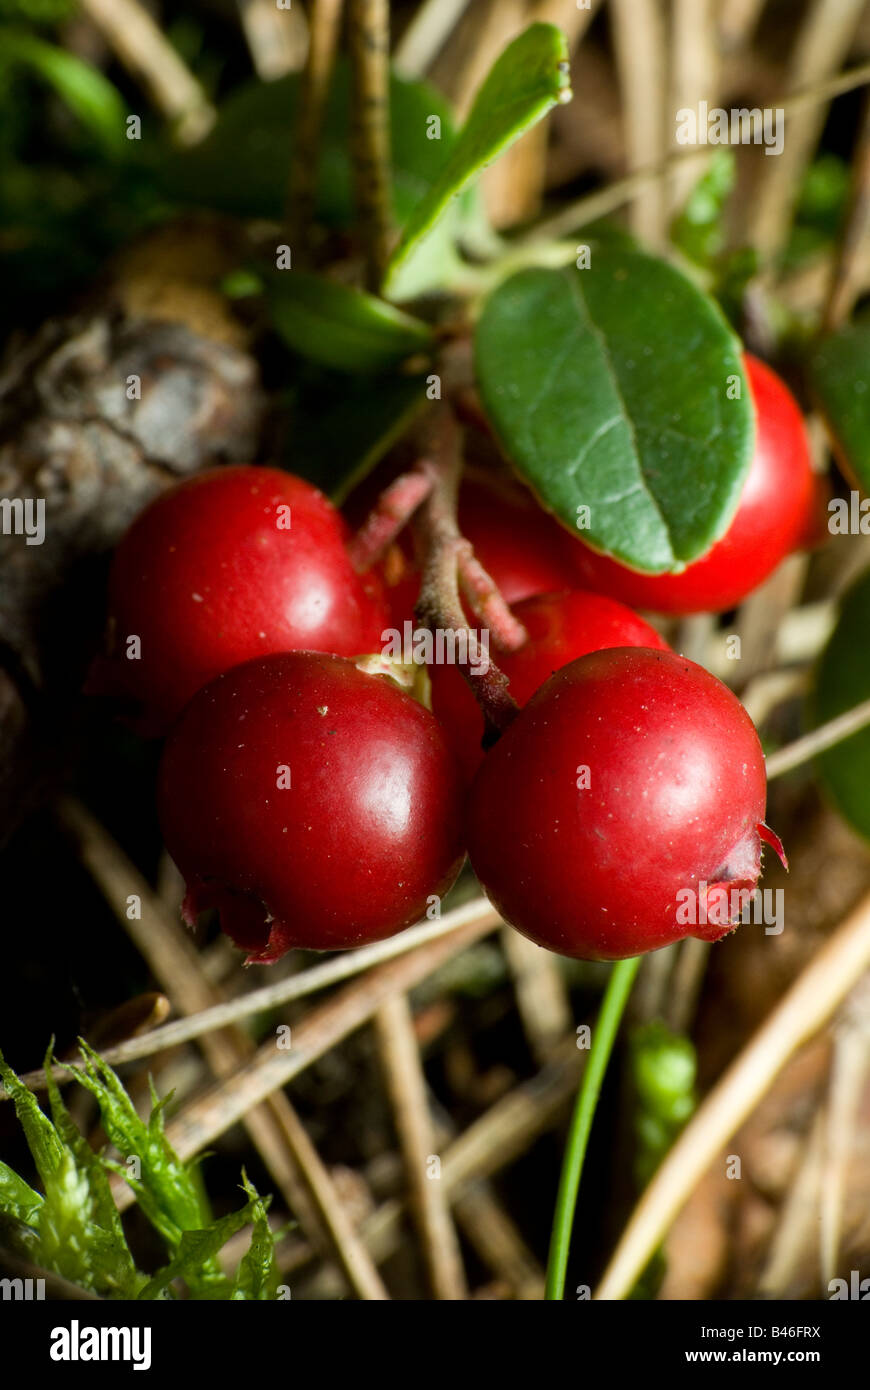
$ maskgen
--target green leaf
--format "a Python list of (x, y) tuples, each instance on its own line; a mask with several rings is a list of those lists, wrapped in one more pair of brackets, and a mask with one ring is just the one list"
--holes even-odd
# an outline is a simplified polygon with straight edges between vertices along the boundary
[(570, 528), (584, 521), (583, 539), (640, 572), (677, 572), (706, 552), (727, 528), (736, 509), (754, 448), (754, 418), (738, 340), (713, 302), (669, 264), (625, 246), (592, 246), (590, 268), (524, 270), (501, 285), (489, 299), (476, 329), (475, 350), (478, 381), (484, 405), (505, 452), (545, 506)]
[[(818, 663), (810, 705), (811, 720), (814, 725), (825, 723), (870, 698), (870, 652), (866, 636), (870, 628), (870, 571), (865, 571), (848, 591), (843, 600), (837, 624)], [(861, 835), (870, 840), (870, 729), (862, 729), (818, 756), (816, 762), (823, 783), (841, 813)]]
[(389, 298), (396, 303), (406, 303), (425, 295), (443, 293), (455, 286), (461, 286), (468, 276), (467, 266), (457, 251), (457, 242), (464, 239), (465, 228), (459, 216), (458, 205), (449, 209), (434, 232), (417, 245), (397, 270), (391, 281)]
[(268, 301), (272, 319), (279, 334), (290, 347), (302, 355), (323, 365), (347, 372), (376, 372), (391, 366), (412, 354), (432, 347), (432, 333), (426, 324), (367, 293), (305, 272), (289, 270), (275, 276), (269, 285)]
[(385, 292), (394, 294), (399, 272), (413, 250), (427, 237), (455, 197), (464, 191), (481, 171), (551, 110), (555, 104), (570, 100), (569, 57), (566, 37), (552, 25), (536, 22), (510, 44), (495, 63), (477, 95), (471, 111), (437, 179), (407, 220), (398, 246), (392, 257), (385, 280)]
[(118, 155), (126, 148), (125, 125), (127, 112), (123, 100), (114, 85), (99, 71), (64, 49), (24, 32), (5, 30), (0, 37), (0, 58), (25, 65), (50, 85), (82, 123), (100, 142), (107, 152)]
[(286, 210), (291, 142), (299, 85), (298, 78), (294, 75), (268, 83), (254, 82), (236, 89), (219, 108), (217, 119), (205, 139), (188, 148), (177, 148), (168, 144), (163, 156), (161, 173), (165, 190), (183, 205), (205, 206), (235, 216), (281, 220)]
[(176, 1254), (171, 1262), (158, 1271), (139, 1293), (139, 1300), (153, 1300), (159, 1298), (176, 1278), (184, 1278), (195, 1297), (228, 1298), (230, 1288), (229, 1281), (221, 1274), (204, 1285), (200, 1275), (203, 1267), (215, 1267), (215, 1257), (228, 1240), (254, 1218), (256, 1203), (250, 1200), (239, 1212), (231, 1213), (211, 1223), (205, 1229), (187, 1230), (182, 1233)]
[(693, 188), (681, 212), (674, 221), (672, 228), (672, 239), (686, 257), (703, 268), (711, 266), (723, 248), (725, 241), (723, 221), (724, 209), (736, 184), (736, 160), (733, 150), (720, 148), (715, 151), (706, 171)]
[(261, 1198), (243, 1171), (242, 1182), (249, 1199), (253, 1220), (253, 1229), (250, 1248), (240, 1261), (230, 1296), (232, 1300), (268, 1301), (276, 1299), (279, 1283), (279, 1275), (275, 1255), (275, 1239), (267, 1218), (267, 1204)]
[(831, 434), (839, 461), (848, 475), (864, 493), (870, 495), (870, 320), (861, 320), (834, 333), (823, 340), (812, 357), (809, 365), (811, 385)]

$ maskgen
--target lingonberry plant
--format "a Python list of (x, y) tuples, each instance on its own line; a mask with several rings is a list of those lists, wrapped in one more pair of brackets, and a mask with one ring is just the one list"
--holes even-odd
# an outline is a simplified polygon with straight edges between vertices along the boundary
[[(207, 139), (167, 154), (159, 178), (184, 203), (201, 201), (249, 223), (222, 264), (223, 311), (232, 298), (248, 300), (234, 324), (267, 352), (274, 395), (268, 439), (251, 455), (214, 448), (207, 457), (269, 459), (269, 465), (217, 466), (166, 489), (134, 521), (115, 551), (108, 580), (108, 650), (96, 662), (90, 688), (119, 701), (119, 713), (142, 734), (165, 736), (156, 787), (157, 821), (186, 887), (181, 916), (203, 938), (217, 919), (246, 964), (271, 965), (296, 948), (331, 952), (370, 946), (438, 913), (469, 852), (466, 878), (478, 919), (499, 917), (510, 928), (559, 956), (612, 964), (572, 1123), (555, 1212), (548, 1296), (563, 1297), (571, 1222), (594, 1105), (641, 957), (691, 939), (722, 942), (736, 930), (761, 877), (767, 844), (785, 861), (777, 835), (766, 824), (767, 760), (747, 708), (766, 710), (762, 692), (739, 671), (740, 643), (777, 650), (754, 608), (725, 623), (662, 621), (660, 632), (635, 609), (673, 617), (717, 615), (739, 606), (792, 554), (817, 539), (821, 490), (811, 459), (802, 408), (814, 397), (832, 430), (844, 469), (866, 487), (870, 380), (853, 365), (870, 347), (866, 325), (828, 335), (805, 378), (794, 368), (807, 323), (795, 318), (783, 333), (761, 283), (742, 298), (739, 255), (708, 246), (725, 236), (721, 215), (703, 237), (697, 207), (642, 246), (623, 228), (567, 210), (570, 242), (551, 223), (498, 234), (488, 225), (476, 184), (483, 170), (570, 95), (570, 49), (551, 24), (532, 24), (494, 65), (458, 130), (449, 109), (426, 84), (389, 76), (379, 27), (388, 7), (349, 0), (352, 69), (331, 68), (338, 6), (312, 5), (309, 66), (229, 100)], [(114, 1213), (103, 1169), (50, 1091), (57, 1136), (1, 1061), (6, 1088), (58, 1160), (44, 1196), (0, 1170), (18, 1238), (94, 1292), (160, 1295), (180, 1273), (196, 1295), (273, 1296), (277, 1268), (266, 1208), (246, 1182), (248, 1206), (214, 1222), (165, 1143), (158, 1107), (146, 1133), (93, 1053), (79, 1079), (98, 1100), (107, 1135), (126, 1158), (150, 1145), (143, 1206), (169, 1234), (170, 1265), (149, 1281), (133, 1263)], [(262, 1065), (273, 1091), (253, 1129), (285, 1178), (291, 1149), (343, 1274), (381, 1295), (368, 1250), (318, 1169), (278, 1088), (298, 1073), (248, 1058), (244, 1036), (205, 1052), (218, 1075), (242, 1065), (225, 1112)], [(644, 1182), (664, 1157), (695, 1103), (694, 1056), (679, 1021), (634, 1043)], [(870, 693), (860, 636), (870, 620), (870, 591), (860, 584), (827, 651), (815, 691), (820, 718), (838, 715)], [(383, 975), (364, 1005), (331, 1000), (312, 1027), (339, 1038), (380, 1008), (387, 1067), (407, 1071), (405, 995), (423, 976)], [(847, 744), (824, 762), (831, 791), (865, 834), (870, 739)], [(138, 921), (149, 964), (171, 996), (176, 962), (189, 967), (156, 898)], [(84, 1195), (71, 1226), (74, 1241), (92, 1240), (108, 1264), (98, 1280), (58, 1251), (53, 1211), (66, 1183)], [(241, 1270), (233, 1282), (215, 1262), (221, 1238), (251, 1218), (262, 1257), (260, 1276)], [(399, 1115), (410, 1171), (418, 1175), (427, 1091), (419, 1075), (409, 1124)], [(172, 1004), (203, 1010), (210, 985), (185, 979)], [(85, 847), (103, 887), (117, 884), (117, 858)], [(505, 931), (505, 959), (542, 957)], [(699, 184), (701, 210), (717, 200), (713, 164)], [(657, 172), (641, 168), (622, 185), (630, 198)], [(838, 275), (848, 282), (856, 237), (846, 236)], [(690, 941), (676, 957), (694, 969), (703, 952)], [(223, 1108), (207, 1098), (196, 1114), (203, 1127)], [(420, 1199), (427, 1240), (439, 1225)], [(866, 209), (866, 170), (851, 206)]]

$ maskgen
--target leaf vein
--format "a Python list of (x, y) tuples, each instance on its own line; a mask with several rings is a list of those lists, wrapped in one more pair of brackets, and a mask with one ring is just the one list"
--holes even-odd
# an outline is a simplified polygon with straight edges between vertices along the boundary
[(603, 361), (629, 431), (633, 454), (639, 477), (639, 489), (644, 492), (663, 526), (671, 551), (670, 528), (662, 509), (647, 483), (643, 473), (641, 456), (635, 426), (623, 395), (606, 336), (595, 321), (590, 311), (579, 283), (579, 274), (568, 272), (567, 276), (572, 293), (588, 323), (590, 330), (599, 344)]

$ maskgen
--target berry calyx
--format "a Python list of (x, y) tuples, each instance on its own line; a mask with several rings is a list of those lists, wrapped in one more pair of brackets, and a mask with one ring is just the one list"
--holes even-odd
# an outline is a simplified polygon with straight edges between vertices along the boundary
[(786, 556), (815, 540), (821, 497), (813, 470), (805, 426), (798, 404), (778, 375), (756, 358), (746, 354), (744, 363), (756, 412), (756, 442), (754, 455), (735, 515), (725, 535), (704, 555), (679, 574), (641, 574), (595, 551), (578, 539), (567, 542), (575, 567), (575, 584), (605, 593), (635, 607), (661, 613), (684, 614), (706, 611), (721, 612), (737, 605), (770, 576)]
[[(498, 664), (510, 682), (510, 694), (522, 707), (553, 673), (584, 654), (606, 648), (636, 646), (667, 650), (669, 646), (651, 625), (616, 600), (589, 592), (571, 591), (530, 597), (514, 605), (514, 615), (528, 632), (528, 641), (515, 651), (497, 653)], [(484, 718), (468, 682), (454, 665), (434, 665), (429, 668), (433, 714), (440, 720), (469, 782), (483, 760)]]
[(321, 650), (348, 656), (378, 650), (388, 618), (377, 577), (356, 575), (346, 550), (347, 527), (326, 497), (304, 480), (274, 468), (234, 465), (204, 472), (163, 493), (140, 514), (122, 539), (114, 556), (109, 583), (109, 610), (113, 649), (109, 659), (99, 663), (90, 683), (91, 692), (120, 695), (135, 702), (139, 732), (162, 733), (181, 708), (208, 680), (245, 660), (272, 652), (299, 649)]
[(205, 908), (217, 908), (223, 929), (247, 954), (248, 962), (272, 963), (293, 946), (321, 950), (345, 949), (390, 936), (422, 917), (433, 897), (443, 895), (454, 881), (464, 857), (461, 778), (434, 717), (386, 677), (364, 674), (349, 660), (319, 653), (291, 652), (256, 659), (219, 676), (196, 695), (173, 728), (163, 753), (158, 786), (158, 812), (167, 848), (187, 881), (184, 915), (189, 922)]
[(656, 949), (688, 935), (716, 941), (731, 931), (760, 875), (766, 780), (762, 748), (752, 722), (732, 692), (703, 668), (670, 652), (634, 648), (594, 652), (564, 667), (537, 692), (485, 759), (471, 789), (468, 821), (470, 859), (485, 891), (508, 922), (537, 943), (568, 956), (614, 961)]

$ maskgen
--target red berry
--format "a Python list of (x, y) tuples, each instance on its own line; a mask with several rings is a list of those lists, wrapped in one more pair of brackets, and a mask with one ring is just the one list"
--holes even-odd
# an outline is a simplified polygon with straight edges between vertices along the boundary
[[(135, 699), (143, 715), (138, 724), (143, 732), (161, 732), (192, 695), (212, 677), (248, 659), (272, 652), (304, 648), (350, 655), (379, 650), (387, 617), (377, 580), (356, 575), (345, 550), (347, 526), (326, 497), (304, 480), (274, 468), (235, 466), (206, 471), (163, 493), (141, 513), (118, 545), (110, 575), (109, 610), (115, 653), (99, 667), (90, 688)], [(129, 638), (140, 638), (141, 658), (127, 658)]]
[(735, 606), (769, 577), (786, 556), (811, 541), (820, 500), (801, 411), (785, 384), (770, 368), (748, 354), (744, 362), (756, 411), (756, 443), (754, 456), (735, 516), (727, 532), (706, 555), (690, 564), (681, 574), (644, 575), (594, 551), (578, 539), (568, 544), (576, 565), (574, 583), (602, 592), (633, 606), (663, 613), (682, 614), (705, 611), (720, 612)]
[[(552, 674), (580, 656), (606, 648), (640, 646), (664, 650), (669, 648), (654, 628), (622, 604), (601, 595), (579, 591), (534, 596), (515, 605), (513, 612), (529, 633), (529, 641), (516, 652), (492, 654), (510, 681), (510, 691), (517, 703), (523, 706)], [(483, 760), (484, 717), (468, 683), (455, 666), (430, 666), (433, 712), (442, 723), (469, 781)]]
[(755, 728), (734, 694), (704, 669), (672, 653), (639, 649), (618, 649), (589, 654), (560, 671), (538, 692), (488, 754), (471, 790), (468, 825), (471, 862), (488, 896), (509, 923), (540, 944), (561, 953), (587, 959), (618, 959), (659, 948), (688, 934), (712, 941), (726, 934), (742, 906), (734, 891), (753, 889), (760, 873), (762, 839), (775, 840), (763, 825), (766, 784), (764, 758)]
[(257, 962), (272, 963), (292, 947), (342, 949), (388, 937), (421, 917), (430, 897), (448, 891), (463, 858), (461, 782), (437, 722), (429, 712), (384, 677), (363, 674), (351, 661), (323, 654), (295, 652), (262, 657), (221, 675), (193, 698), (173, 729), (163, 754), (158, 787), (158, 810), (166, 844), (188, 884), (184, 912), (188, 922), (203, 908), (218, 908), (223, 930)]
[(420, 572), (408, 554), (410, 548), (399, 542), (392, 545), (385, 559), (377, 569), (383, 584), (383, 590), (389, 616), (389, 626), (401, 632), (406, 621), (416, 622), (414, 615), (420, 592), (421, 582)]

